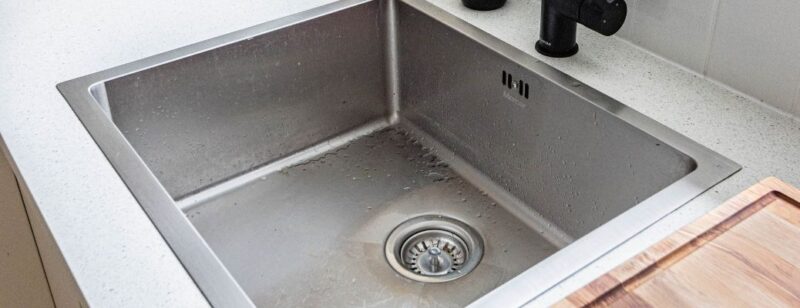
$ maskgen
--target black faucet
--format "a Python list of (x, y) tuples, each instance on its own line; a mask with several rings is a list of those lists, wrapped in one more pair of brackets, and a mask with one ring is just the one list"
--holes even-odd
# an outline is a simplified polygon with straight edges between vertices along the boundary
[(579, 49), (576, 40), (577, 22), (597, 32), (607, 36), (613, 35), (623, 26), (627, 13), (627, 7), (624, 0), (542, 0), (542, 9), (540, 38), (535, 47), (538, 52), (549, 57), (568, 57), (577, 53)]

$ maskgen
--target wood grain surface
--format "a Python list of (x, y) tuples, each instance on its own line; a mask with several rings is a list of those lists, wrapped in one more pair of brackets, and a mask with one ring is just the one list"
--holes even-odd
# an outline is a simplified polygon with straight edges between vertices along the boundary
[(688, 225), (559, 302), (556, 307), (613, 306), (621, 307), (800, 307), (800, 201), (800, 190), (774, 178), (768, 178), (736, 196), (700, 219)]

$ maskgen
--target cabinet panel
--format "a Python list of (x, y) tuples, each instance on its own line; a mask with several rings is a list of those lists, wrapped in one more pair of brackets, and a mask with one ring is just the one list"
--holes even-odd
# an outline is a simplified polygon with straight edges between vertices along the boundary
[(29, 221), (17, 183), (9, 164), (4, 155), (0, 151), (0, 307), (54, 307), (53, 302)]

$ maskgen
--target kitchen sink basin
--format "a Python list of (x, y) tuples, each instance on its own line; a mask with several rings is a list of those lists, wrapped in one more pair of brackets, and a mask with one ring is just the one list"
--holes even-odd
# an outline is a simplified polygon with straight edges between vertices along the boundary
[(462, 306), (466, 305), (521, 306), (735, 172), (740, 166), (423, 0), (379, 1), (345, 0), (59, 84), (57, 86), (211, 304), (217, 306), (344, 306), (367, 305)]

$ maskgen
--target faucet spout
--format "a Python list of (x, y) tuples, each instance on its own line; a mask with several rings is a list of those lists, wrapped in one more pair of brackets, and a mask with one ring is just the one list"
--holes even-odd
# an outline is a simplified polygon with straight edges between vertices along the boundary
[(576, 39), (577, 24), (579, 23), (601, 34), (608, 36), (615, 34), (622, 26), (627, 14), (627, 6), (624, 0), (542, 0), (540, 38), (536, 45), (536, 49), (539, 53), (551, 57), (568, 57), (577, 53), (579, 49)]

